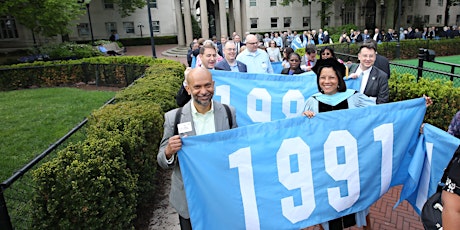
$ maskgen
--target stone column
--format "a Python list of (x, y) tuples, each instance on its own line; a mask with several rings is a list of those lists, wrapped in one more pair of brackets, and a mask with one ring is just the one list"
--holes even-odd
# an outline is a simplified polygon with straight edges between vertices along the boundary
[[(235, 30), (235, 24), (234, 7), (234, 0), (229, 0), (229, 34), (226, 35), (229, 37), (231, 37), (232, 34)], [(236, 0), (238, 1), (240, 0)]]
[(209, 37), (209, 26), (208, 15), (207, 4), (207, 0), (200, 0), (200, 9), (201, 27), (201, 36), (204, 38), (208, 39)]
[[(235, 26), (235, 30), (240, 36), (244, 36), (244, 34), (242, 34), (242, 25), (241, 14), (242, 8), (245, 8), (245, 6), (241, 7), (240, 0), (234, 0), (234, 10)], [(243, 40), (243, 37), (240, 38)]]
[[(219, 0), (219, 7), (220, 25), (220, 35), (224, 35), (228, 36), (227, 25), (227, 16), (226, 11), (225, 0)], [(220, 38), (220, 36), (217, 37)]]
[[(239, 10), (240, 8), (241, 10), (241, 15), (238, 19), (241, 21), (239, 23), (241, 26), (240, 32), (237, 32), (240, 34), (241, 38), (244, 42), (245, 39), (244, 34), (247, 30), (248, 32), (247, 24), (250, 20), (247, 16), (247, 10), (246, 10), (248, 6), (248, 0), (242, 0), (241, 3)], [(241, 20), (242, 18), (247, 19), (243, 21), (247, 22), (245, 23), (241, 22), (244, 20)]]
[(220, 0), (215, 0), (214, 9), (215, 14), (214, 15), (214, 25), (216, 30), (215, 31), (216, 33), (211, 35), (216, 35), (219, 39), (219, 37), (221, 33), (221, 16), (220, 18), (221, 13), (219, 9), (221, 4)]
[(193, 40), (193, 35), (191, 17), (190, 0), (185, 0), (183, 1), (184, 5), (184, 18), (186, 43), (188, 46)]
[(181, 9), (181, 5), (180, 0), (175, 0), (174, 2), (176, 18), (176, 23), (178, 31), (177, 37), (178, 39), (178, 45), (181, 46), (185, 46), (185, 42), (184, 27), (182, 14)]

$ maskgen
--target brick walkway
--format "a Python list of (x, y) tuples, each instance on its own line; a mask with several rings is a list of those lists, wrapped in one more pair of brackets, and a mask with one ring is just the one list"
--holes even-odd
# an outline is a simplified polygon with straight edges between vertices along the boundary
[[(396, 186), (389, 190), (384, 196), (371, 206), (370, 211), (370, 218), (372, 229), (379, 230), (392, 230), (396, 229), (401, 230), (424, 230), (423, 226), (418, 215), (407, 201), (402, 202), (395, 210), (393, 207), (397, 201), (401, 190), (401, 186)], [(159, 58), (165, 58), (178, 61), (186, 65), (186, 58), (180, 57), (173, 57), (163, 56), (161, 53), (169, 49), (176, 47), (178, 45), (159, 45), (155, 47), (156, 55)], [(152, 56), (151, 46), (139, 46), (135, 47), (128, 47), (126, 55), (137, 55)], [(307, 230), (320, 229), (317, 227), (309, 227)], [(356, 227), (352, 227), (351, 230), (360, 229)]]

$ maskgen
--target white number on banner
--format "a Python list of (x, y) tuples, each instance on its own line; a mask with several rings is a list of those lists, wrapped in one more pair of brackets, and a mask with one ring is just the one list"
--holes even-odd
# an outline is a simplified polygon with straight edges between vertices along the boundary
[(229, 105), (230, 103), (230, 86), (228, 85), (221, 85), (216, 87), (215, 94), (216, 96), (220, 96), (221, 98), (220, 102), (223, 104), (225, 104)]
[[(360, 181), (358, 157), (357, 141), (348, 131), (344, 130), (334, 131), (330, 133), (324, 145), (324, 156), (326, 172), (336, 181), (345, 180), (347, 181), (347, 185), (348, 195), (343, 197), (341, 196), (339, 187), (329, 188), (327, 189), (329, 202), (333, 208), (339, 212), (351, 207), (358, 199), (360, 194)], [(337, 151), (337, 147), (344, 147), (345, 157), (345, 164), (339, 164), (338, 162)]]
[(382, 148), (381, 181), (381, 187), (380, 196), (381, 196), (388, 191), (392, 177), (393, 150), (393, 123), (387, 123), (389, 124), (384, 124), (374, 129), (374, 141), (381, 141)]
[[(271, 121), (271, 96), (266, 89), (260, 88), (253, 88), (247, 97), (247, 113), (253, 122), (267, 122)], [(256, 106), (258, 100), (262, 100), (262, 109), (261, 111), (257, 111), (257, 107)]]
[[(285, 217), (293, 223), (295, 223), (307, 219), (312, 213), (316, 206), (314, 194), (313, 179), (311, 166), (310, 147), (299, 137), (284, 140), (277, 153), (277, 164), (279, 181), (289, 190), (297, 189), (300, 188), (301, 194), (301, 204), (297, 206), (294, 205), (294, 197), (286, 197), (281, 200), (282, 212)], [(297, 155), (298, 172), (291, 172), (291, 165), (290, 156)]]
[(245, 147), (247, 148), (242, 148), (233, 153), (229, 155), (230, 168), (238, 168), (238, 172), (240, 183), (240, 191), (242, 196), (242, 200), (244, 212), (246, 229), (251, 230), (260, 230), (260, 225), (255, 193), (253, 173), (251, 154), (251, 151), (249, 147)]
[[(299, 90), (289, 90), (283, 97), (283, 99), (282, 110), (286, 117), (287, 118), (297, 117), (301, 113), (305, 102), (304, 103), (304, 98), (302, 94)], [(292, 100), (296, 102), (296, 109), (294, 113), (291, 113), (291, 104)]]

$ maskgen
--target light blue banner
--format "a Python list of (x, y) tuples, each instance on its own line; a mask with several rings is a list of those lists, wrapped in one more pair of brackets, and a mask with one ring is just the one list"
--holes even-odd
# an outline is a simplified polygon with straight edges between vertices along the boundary
[(222, 103), (231, 105), (235, 107), (237, 112), (237, 122), (239, 126), (244, 126), (249, 124), (272, 121), (275, 120), (296, 117), (302, 113), (306, 99), (318, 91), (316, 80), (316, 76), (312, 71), (305, 74), (292, 76), (277, 74), (255, 74), (213, 70), (212, 74), (215, 84), (215, 92), (214, 99)]
[(409, 177), (402, 190), (400, 200), (401, 201), (406, 199), (413, 207), (416, 212), (420, 214), (424, 204), (428, 198), (436, 192), (437, 186), (440, 181), (444, 171), (453, 155), (453, 154), (460, 144), (460, 139), (459, 139), (436, 127), (429, 124), (425, 124), (423, 134), (420, 138), (417, 145), (417, 149), (414, 150), (414, 155), (408, 169)]
[[(215, 94), (214, 99), (223, 103), (231, 105), (235, 107), (237, 112), (237, 122), (239, 126), (243, 126), (256, 123), (271, 121), (299, 116), (303, 112), (303, 108), (306, 100), (313, 94), (318, 92), (315, 73), (311, 71), (298, 75), (291, 76), (278, 74), (254, 74), (225, 71), (211, 70), (215, 84)], [(347, 88), (359, 90), (360, 81), (353, 79), (346, 80)], [(281, 72), (281, 62), (271, 63), (274, 70)]]
[(178, 154), (188, 202), (193, 229), (299, 229), (363, 210), (370, 206), (382, 196), (398, 179), (404, 181), (408, 171), (403, 169), (403, 160), (407, 158), (409, 150), (416, 144), (419, 130), (425, 111), (425, 100), (421, 98), (407, 101), (360, 108), (321, 113), (312, 118), (298, 117), (251, 125), (212, 134), (182, 138), (183, 146)]

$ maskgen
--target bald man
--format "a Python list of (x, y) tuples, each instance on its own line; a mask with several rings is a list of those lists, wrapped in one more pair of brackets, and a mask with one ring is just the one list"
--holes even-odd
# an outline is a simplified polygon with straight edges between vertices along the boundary
[(237, 56), (236, 60), (244, 63), (247, 67), (247, 73), (273, 73), (273, 69), (270, 60), (269, 55), (264, 51), (258, 48), (259, 42), (256, 36), (252, 34), (248, 34), (246, 38), (246, 49), (241, 53)]
[[(196, 68), (189, 71), (186, 77), (187, 84), (186, 87), (187, 92), (191, 95), (192, 99), (181, 108), (175, 109), (165, 113), (164, 132), (157, 157), (157, 161), (160, 166), (165, 169), (172, 169), (173, 171), (171, 178), (171, 189), (169, 197), (171, 205), (176, 209), (179, 215), (180, 226), (182, 230), (188, 230), (192, 229), (190, 219), (180, 167), (177, 158), (177, 152), (181, 149), (182, 145), (181, 138), (188, 136), (200, 135), (222, 131), (237, 127), (235, 112), (234, 108), (220, 103), (212, 99), (214, 94), (214, 82), (211, 74), (209, 70), (205, 68)], [(189, 128), (176, 129), (175, 125)]]

